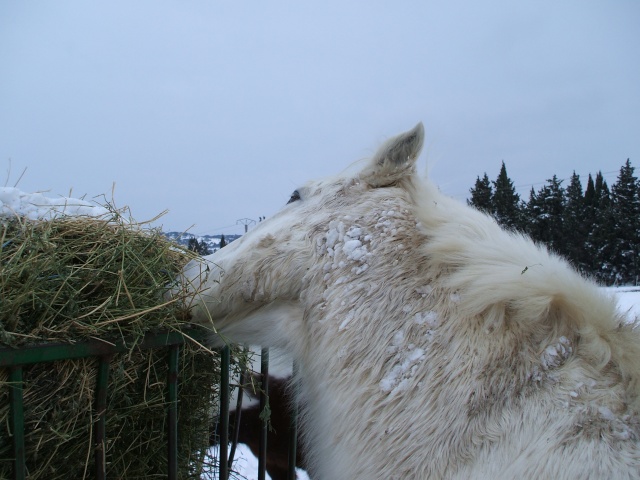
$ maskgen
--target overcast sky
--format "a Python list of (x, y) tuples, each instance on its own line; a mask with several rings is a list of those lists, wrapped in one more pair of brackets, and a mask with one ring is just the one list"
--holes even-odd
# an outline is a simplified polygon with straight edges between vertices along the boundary
[(611, 185), (626, 158), (640, 168), (640, 2), (636, 0), (436, 1), (384, 1), (261, 2), (135, 0), (100, 2), (58, 0), (45, 2), (3, 0), (0, 4), (0, 186), (17, 186), (26, 192), (49, 190), (49, 195), (110, 196), (114, 182), (116, 206), (129, 205), (136, 220), (147, 220), (168, 208), (169, 212), (156, 225), (201, 234), (240, 233), (239, 219), (273, 215), (305, 180), (338, 173), (353, 161), (370, 156), (383, 140), (424, 121), (427, 137), (421, 164), (444, 192), (464, 201), (478, 174), (496, 178), (502, 160), (523, 198), (554, 174), (567, 179), (574, 170), (584, 176), (602, 170)]

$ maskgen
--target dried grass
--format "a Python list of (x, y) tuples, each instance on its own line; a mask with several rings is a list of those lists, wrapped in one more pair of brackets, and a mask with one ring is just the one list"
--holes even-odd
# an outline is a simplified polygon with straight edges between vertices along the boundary
[[(144, 228), (113, 209), (109, 218), (63, 217), (48, 221), (31, 221), (17, 217), (0, 220), (0, 348), (14, 348), (52, 342), (72, 343), (88, 339), (128, 342), (132, 347), (128, 353), (116, 355), (111, 361), (106, 422), (107, 445), (106, 450), (108, 478), (166, 478), (166, 409), (167, 350), (163, 349), (153, 351), (134, 348), (145, 333), (181, 330), (189, 325), (189, 315), (182, 301), (163, 301), (164, 290), (193, 254), (166, 240), (159, 231)], [(93, 476), (93, 424), (95, 417), (96, 359), (87, 358), (32, 365), (24, 367), (25, 440), (28, 476), (32, 479), (73, 479)], [(203, 347), (189, 341), (181, 350), (179, 394), (179, 478), (199, 478), (208, 460), (205, 454), (209, 441), (209, 419), (216, 402), (220, 368), (218, 356)], [(13, 466), (8, 400), (8, 369), (0, 369), (0, 478), (10, 478)]]

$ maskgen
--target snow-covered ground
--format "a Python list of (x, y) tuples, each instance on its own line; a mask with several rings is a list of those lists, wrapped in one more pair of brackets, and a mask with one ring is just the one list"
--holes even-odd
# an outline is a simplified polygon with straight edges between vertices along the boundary
[[(94, 203), (85, 200), (63, 197), (50, 198), (40, 193), (29, 194), (12, 187), (0, 187), (0, 218), (20, 215), (32, 219), (49, 219), (61, 215), (81, 215), (100, 216), (109, 213), (106, 209)], [(604, 289), (617, 299), (619, 311), (627, 316), (630, 322), (640, 317), (640, 287), (608, 287)], [(240, 476), (236, 478), (245, 478), (249, 480), (257, 479), (258, 461), (247, 446), (240, 444), (237, 451), (233, 469)], [(309, 478), (304, 471), (298, 470), (298, 478), (301, 480)], [(217, 448), (213, 447), (210, 455), (217, 459)], [(206, 476), (203, 478), (214, 478)]]
[(627, 286), (623, 287), (608, 287), (604, 289), (616, 297), (619, 311), (627, 316), (631, 322), (635, 318), (640, 318), (640, 286), (632, 287), (634, 286)]
[[(232, 469), (230, 476), (231, 479), (245, 480), (258, 480), (258, 459), (254, 456), (249, 447), (243, 444), (238, 444)], [(298, 480), (309, 480), (309, 477), (305, 471), (300, 469), (296, 469), (297, 477)], [(218, 448), (213, 446), (210, 450), (210, 456), (217, 459), (218, 453)], [(218, 476), (211, 476), (206, 474), (201, 478), (208, 480), (217, 480)], [(268, 473), (265, 476), (266, 479), (270, 480)]]

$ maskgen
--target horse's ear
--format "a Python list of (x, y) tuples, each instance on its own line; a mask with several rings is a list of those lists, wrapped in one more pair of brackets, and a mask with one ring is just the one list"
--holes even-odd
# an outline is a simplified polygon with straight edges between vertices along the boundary
[(381, 146), (368, 165), (360, 174), (360, 178), (374, 187), (381, 187), (389, 185), (412, 173), (417, 159), (422, 148), (424, 139), (424, 128), (422, 123), (420, 122), (411, 130), (390, 139)]

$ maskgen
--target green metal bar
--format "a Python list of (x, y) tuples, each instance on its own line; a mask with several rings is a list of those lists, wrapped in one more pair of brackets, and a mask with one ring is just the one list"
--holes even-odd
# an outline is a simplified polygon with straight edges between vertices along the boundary
[(187, 336), (198, 341), (204, 341), (210, 332), (203, 328), (195, 328), (182, 332), (147, 333), (137, 345), (134, 339), (121, 340), (111, 343), (105, 341), (93, 340), (72, 344), (54, 343), (16, 348), (0, 348), (0, 368), (14, 365), (22, 365), (95, 356), (103, 356), (127, 352), (134, 346), (145, 349), (157, 348), (184, 343)]
[(191, 338), (199, 342), (205, 341), (211, 332), (204, 328), (197, 327), (178, 332), (148, 333), (138, 342), (134, 339), (119, 340), (113, 343), (96, 340), (92, 340), (72, 344), (54, 343), (16, 348), (4, 347), (0, 348), (0, 367), (9, 367), (9, 381), (13, 384), (9, 391), (10, 414), (14, 451), (14, 478), (20, 480), (26, 478), (25, 456), (24, 441), (25, 443), (22, 374), (22, 365), (90, 357), (100, 357), (96, 390), (96, 411), (98, 416), (96, 421), (94, 438), (95, 452), (96, 478), (105, 479), (105, 433), (106, 397), (108, 382), (109, 362), (108, 358), (114, 354), (128, 352), (132, 347), (150, 349), (183, 344)]
[[(269, 372), (269, 349), (264, 347), (261, 351), (261, 384), (260, 407), (261, 415), (265, 415), (268, 406), (269, 384), (268, 378)], [(261, 425), (260, 438), (258, 461), (258, 480), (266, 480), (267, 439), (268, 429), (268, 418), (264, 418)]]
[(229, 432), (229, 387), (230, 381), (229, 377), (230, 361), (230, 350), (229, 346), (224, 346), (221, 352), (221, 370), (220, 393), (220, 419), (219, 423), (220, 427), (219, 442), (219, 480), (228, 480), (229, 474), (228, 452)]
[[(26, 479), (24, 416), (23, 402), (22, 365), (90, 357), (100, 357), (97, 376), (95, 409), (97, 413), (94, 438), (96, 478), (102, 480), (106, 478), (105, 448), (106, 444), (105, 419), (110, 357), (115, 354), (127, 352), (134, 348), (150, 349), (170, 346), (170, 350), (168, 387), (169, 407), (168, 411), (169, 433), (168, 443), (169, 453), (169, 479), (177, 478), (177, 386), (179, 347), (191, 338), (199, 342), (205, 342), (211, 332), (204, 328), (197, 327), (179, 332), (147, 333), (140, 342), (133, 339), (118, 340), (112, 343), (96, 340), (92, 340), (72, 344), (54, 343), (16, 348), (0, 347), (0, 367), (9, 367), (9, 381), (13, 384), (9, 391), (10, 411), (10, 424), (13, 431), (14, 461), (14, 478), (18, 480)], [(229, 357), (223, 370), (227, 377), (227, 384), (221, 391), (226, 392), (227, 424), (226, 433), (228, 429)], [(227, 447), (228, 436), (224, 443)]]
[(235, 422), (230, 441), (231, 445), (228, 460), (228, 465), (232, 467), (234, 459), (240, 432), (242, 412), (242, 405), (244, 390), (244, 385), (246, 382), (247, 371), (246, 367), (243, 367), (240, 372), (235, 413)]
[(94, 443), (95, 455), (95, 470), (96, 480), (102, 480), (106, 479), (106, 420), (107, 400), (108, 382), (111, 356), (100, 356), (98, 362), (98, 367), (96, 383), (95, 404), (95, 409), (97, 416), (95, 423)]
[(13, 440), (14, 466), (14, 478), (17, 480), (23, 480), (26, 478), (24, 438), (24, 423), (23, 400), (23, 391), (22, 366), (14, 366), (10, 368), (9, 379), (11, 386), (9, 393), (10, 399), (11, 424)]
[(172, 345), (169, 350), (168, 367), (168, 468), (168, 480), (177, 480), (178, 476), (178, 373), (180, 345)]
[(296, 472), (297, 450), (297, 436), (298, 430), (297, 426), (298, 414), (298, 407), (297, 386), (298, 370), (297, 365), (294, 361), (293, 368), (293, 381), (294, 383), (291, 389), (293, 393), (293, 399), (291, 405), (291, 421), (289, 429), (288, 460), (288, 471), (287, 476), (288, 480), (295, 480), (297, 477)]

